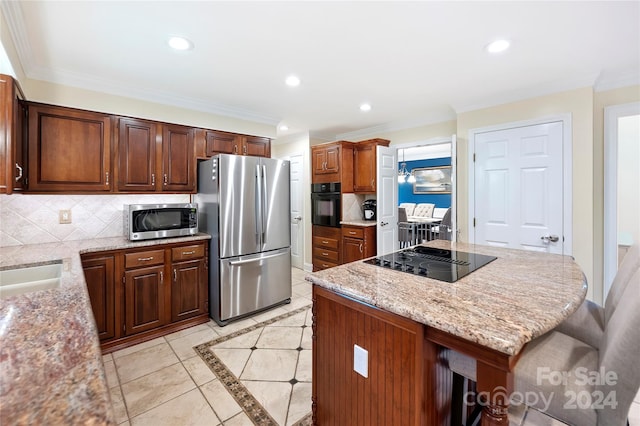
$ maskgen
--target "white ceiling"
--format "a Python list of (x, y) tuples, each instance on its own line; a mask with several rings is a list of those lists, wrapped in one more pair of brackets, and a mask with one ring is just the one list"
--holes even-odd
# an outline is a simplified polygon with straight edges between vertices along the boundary
[[(332, 140), (378, 130), (407, 127), (453, 119), (462, 111), (580, 87), (609, 88), (639, 83), (640, 69), (640, 1), (507, 2), (354, 2), (84, 1), (2, 1), (2, 7), (27, 77), (273, 124), (288, 124), (288, 132), (278, 131), (278, 136), (309, 131), (312, 136)], [(186, 35), (196, 46), (188, 52), (172, 52), (165, 43), (169, 35)], [(483, 49), (487, 43), (501, 37), (512, 40), (512, 48), (505, 54), (490, 57)], [(283, 84), (289, 74), (297, 74), (303, 83), (295, 89)], [(370, 102), (373, 110), (363, 114), (358, 107), (363, 102)]]

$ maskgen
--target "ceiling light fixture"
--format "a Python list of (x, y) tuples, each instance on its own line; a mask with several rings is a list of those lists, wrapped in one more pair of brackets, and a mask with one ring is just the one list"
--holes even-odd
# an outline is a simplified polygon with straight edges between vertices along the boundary
[(367, 103), (364, 103), (360, 105), (360, 110), (366, 112), (371, 110), (371, 105)]
[[(402, 162), (398, 172), (397, 180), (399, 184), (405, 183), (407, 180), (407, 176), (411, 177), (410, 176), (410, 173), (408, 171), (406, 167), (406, 163), (404, 161), (404, 152), (405, 150), (403, 148), (402, 153)], [(415, 182), (415, 177), (414, 180)]]
[(489, 53), (494, 54), (501, 53), (507, 50), (510, 46), (510, 41), (509, 41), (505, 39), (500, 39), (492, 42), (485, 47), (486, 51)]
[(194, 45), (191, 41), (183, 37), (179, 36), (170, 36), (168, 40), (168, 43), (170, 47), (176, 50), (189, 50), (193, 49)]
[(278, 128), (280, 129), (278, 130), (285, 131), (289, 130), (288, 126), (284, 125), (282, 125)]
[(295, 87), (299, 85), (300, 84), (300, 80), (297, 76), (293, 75), (290, 76), (285, 79), (285, 82), (288, 86)]

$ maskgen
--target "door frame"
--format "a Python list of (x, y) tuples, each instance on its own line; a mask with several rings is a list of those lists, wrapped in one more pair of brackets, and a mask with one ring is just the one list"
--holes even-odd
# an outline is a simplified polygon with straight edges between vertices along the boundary
[(640, 102), (633, 102), (609, 106), (604, 108), (604, 212), (603, 267), (604, 275), (602, 293), (602, 300), (605, 300), (618, 268), (617, 204), (618, 141), (618, 119), (622, 117), (640, 114)]
[[(457, 134), (453, 134), (448, 137), (441, 137), (431, 138), (426, 140), (410, 142), (391, 146), (390, 147), (396, 148), (396, 156), (398, 151), (398, 150), (430, 145), (436, 145), (450, 143), (451, 145), (451, 177), (452, 181), (451, 200), (451, 206), (452, 211), (451, 218), (452, 221), (451, 228), (456, 231), (452, 233), (452, 241), (455, 242), (459, 237), (459, 230), (457, 226)], [(397, 198), (398, 186), (396, 185), (394, 189)]]
[(571, 113), (566, 113), (513, 122), (503, 123), (484, 127), (469, 129), (468, 134), (468, 145), (467, 160), (469, 165), (468, 182), (468, 240), (471, 244), (475, 244), (475, 231), (474, 227), (475, 209), (475, 164), (474, 160), (476, 135), (483, 133), (558, 122), (563, 122), (563, 138), (562, 142), (563, 162), (563, 217), (562, 221), (563, 245), (563, 254), (568, 255), (572, 254), (573, 223), (572, 208), (572, 120)]

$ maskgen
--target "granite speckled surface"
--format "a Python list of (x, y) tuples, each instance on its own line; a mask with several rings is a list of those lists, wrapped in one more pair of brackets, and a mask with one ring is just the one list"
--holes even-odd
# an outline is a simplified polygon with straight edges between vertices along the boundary
[(376, 221), (366, 220), (350, 220), (346, 221), (341, 221), (340, 224), (342, 225), (361, 226), (365, 227), (376, 226), (377, 222)]
[(497, 256), (496, 260), (453, 283), (444, 282), (376, 266), (359, 261), (309, 274), (306, 279), (314, 284), (462, 338), (509, 355), (517, 354), (528, 341), (543, 334), (556, 326), (577, 309), (586, 296), (587, 286), (585, 275), (572, 257), (518, 250), (440, 241), (433, 241), (424, 245), (475, 253)]
[(191, 237), (173, 238), (140, 242), (131, 242), (124, 238), (109, 238), (58, 243), (0, 247), (0, 269), (8, 269), (52, 263), (63, 263), (63, 270), (59, 288), (23, 294), (0, 299), (0, 424), (115, 424), (96, 328), (82, 268), (80, 255), (85, 253), (211, 239), (206, 233)]

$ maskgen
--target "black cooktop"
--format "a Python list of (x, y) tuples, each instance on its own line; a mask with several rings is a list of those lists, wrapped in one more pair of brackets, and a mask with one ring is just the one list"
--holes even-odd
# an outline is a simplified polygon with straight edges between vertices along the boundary
[(454, 282), (496, 259), (496, 257), (453, 250), (448, 250), (431, 247), (418, 246), (395, 252), (364, 261), (373, 265), (448, 282)]

